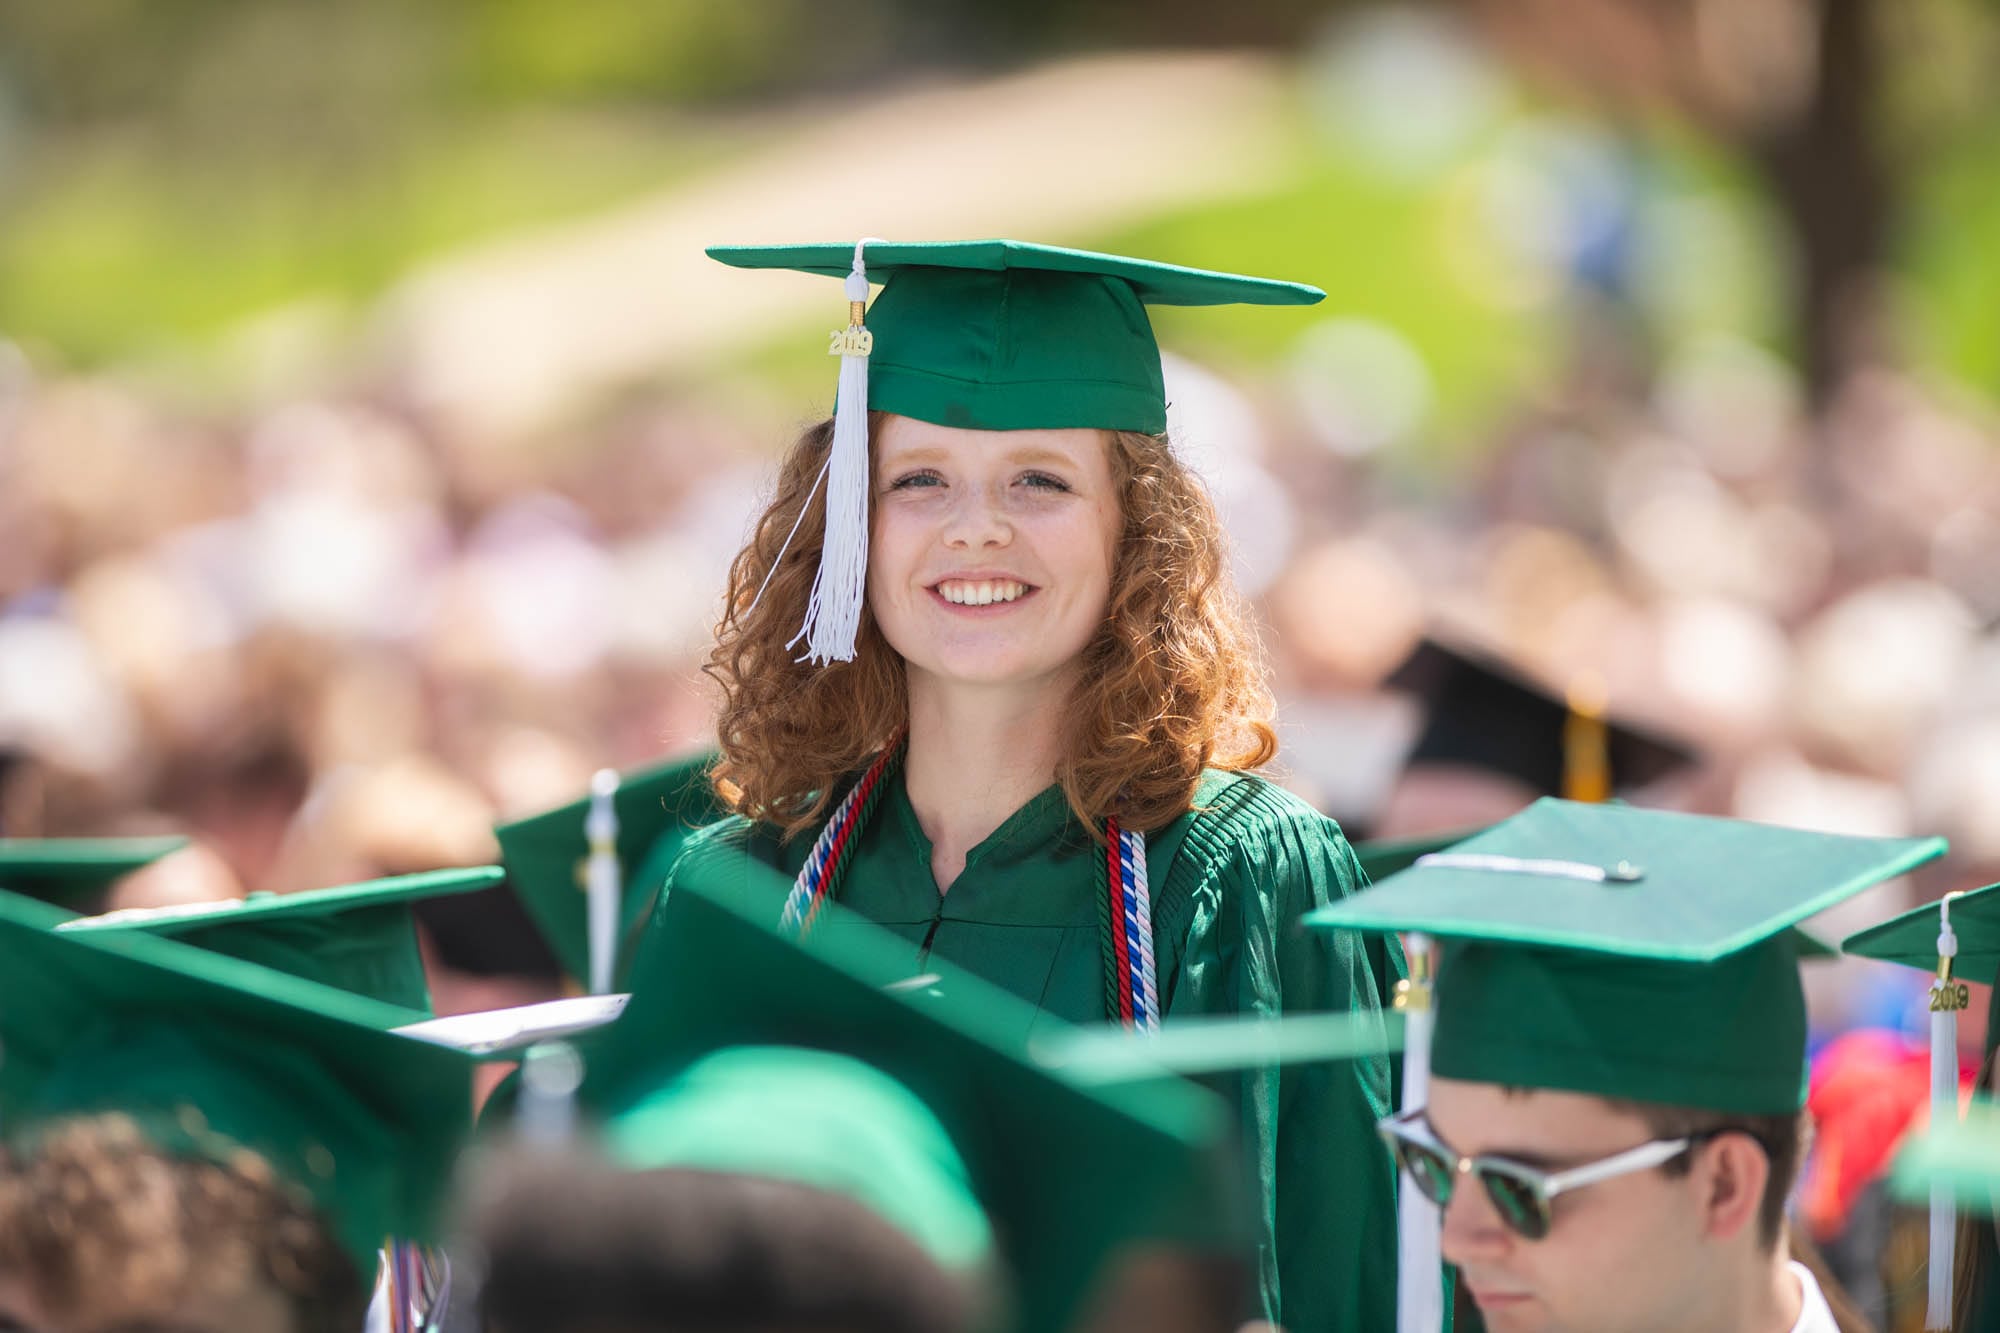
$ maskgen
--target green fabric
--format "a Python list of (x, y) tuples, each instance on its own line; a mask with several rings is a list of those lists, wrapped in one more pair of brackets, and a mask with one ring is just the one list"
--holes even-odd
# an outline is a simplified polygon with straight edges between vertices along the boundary
[(1960, 1209), (1984, 1218), (2000, 1217), (2000, 1109), (1983, 1100), (1974, 1100), (1960, 1120), (1934, 1125), (1898, 1153), (1892, 1179), (1895, 1194), (1914, 1203), (1928, 1200), (1933, 1183), (1947, 1184)]
[(386, 1235), (430, 1238), (457, 1148), (469, 1126), (471, 1061), (458, 1052), (395, 1036), (384, 1030), (402, 1015), (395, 1008), (225, 956), (135, 931), (57, 931), (61, 910), (20, 897), (0, 896), (0, 1122), (15, 1139), (26, 1139), (60, 1116), (116, 1111), (131, 1114), (168, 1153), (223, 1154), (236, 1144), (262, 1153), (279, 1173), (311, 1195), (365, 1277), (374, 1271), (374, 1250)]
[[(815, 1048), (863, 1062), (906, 1087), (948, 1133), (994, 1229), (1004, 1263), (1017, 1277), (1016, 1325), (1025, 1333), (1064, 1327), (1112, 1248), (1145, 1228), (1160, 1210), (1199, 1196), (1222, 1226), (1242, 1217), (1227, 1160), (1227, 1117), (1211, 1096), (1178, 1079), (1088, 1088), (1030, 1058), (1019, 1000), (939, 962), (933, 992), (883, 989), (909, 976), (908, 948), (835, 905), (821, 910), (822, 929), (800, 944), (777, 926), (789, 880), (722, 839), (698, 839), (678, 864), (634, 966), (632, 997), (617, 1022), (575, 1039), (588, 1073), (578, 1098), (586, 1110), (618, 1112), (634, 1106), (696, 1061), (733, 1046)], [(763, 1117), (765, 1132), (775, 1135), (799, 1131), (790, 1114)]]
[(253, 893), (248, 898), (155, 909), (135, 909), (65, 922), (59, 929), (99, 934), (137, 931), (170, 938), (400, 1007), (397, 1026), (430, 1016), (431, 1003), (411, 906), (419, 900), (487, 888), (503, 880), (503, 871), (491, 866), (395, 876), (358, 884), (285, 894)]
[(1892, 1194), (1915, 1206), (1927, 1205), (1933, 1183), (1946, 1183), (1959, 1210), (1980, 1220), (1971, 1230), (1974, 1253), (1957, 1255), (1961, 1270), (1969, 1263), (1977, 1276), (1967, 1321), (1957, 1326), (1959, 1333), (2000, 1333), (2000, 1248), (1996, 1248), (1995, 1218), (2000, 1216), (2000, 1109), (1983, 1096), (1974, 1099), (1961, 1120), (1935, 1126), (1904, 1146), (1896, 1158), (1891, 1179)]
[(1525, 859), (1546, 858), (1599, 868), (1628, 864), (1642, 876), (1634, 882), (1592, 882), (1568, 877), (1464, 867), (1416, 865), (1366, 892), (1313, 912), (1306, 922), (1324, 928), (1425, 931), (1438, 936), (1589, 950), (1627, 957), (1700, 962), (1714, 960), (1750, 946), (1872, 885), (1942, 855), (1945, 840), (1854, 837), (1810, 832), (1723, 818), (1542, 798), (1520, 813), (1452, 848), (1451, 855), (1476, 854)]
[(38, 839), (0, 838), (0, 890), (74, 907), (99, 894), (119, 878), (187, 845), (185, 837)]
[[(1082, 427), (1161, 433), (1167, 427), (1160, 355), (1145, 307), (1149, 304), (1311, 304), (1324, 296), (1311, 287), (1019, 242), (991, 240), (918, 244), (870, 243), (864, 256), (870, 280), (886, 284), (865, 317), (875, 342), (868, 363), (870, 408), (947, 426), (997, 430)], [(739, 267), (792, 269), (844, 278), (852, 268), (852, 244), (710, 248), (711, 257)]]
[[(1355, 844), (1354, 851), (1367, 881), (1373, 883), (1410, 868), (1421, 856), (1448, 849), (1468, 840), (1484, 830), (1466, 829), (1455, 832), (1392, 840), (1376, 840)], [(1803, 929), (1795, 928), (1790, 932), (1800, 960), (1814, 960), (1836, 957), (1839, 951)]]
[[(1329, 1010), (1380, 1011), (1403, 966), (1393, 939), (1310, 935), (1295, 926), (1301, 913), (1354, 891), (1359, 870), (1335, 823), (1257, 777), (1209, 774), (1197, 795), (1197, 810), (1147, 839), (1158, 975), (1166, 1019)], [(842, 904), (902, 938), (906, 973), (952, 963), (1031, 1003), (1013, 1014), (1027, 1038), (1063, 1024), (1105, 1021), (1097, 915), (1097, 846), (1071, 816), (1058, 787), (1036, 796), (973, 851), (949, 894), (939, 897), (930, 870), (930, 848), (898, 779), (853, 844)], [(1237, 1112), (1260, 1236), (1257, 1270), (1261, 1314), (1299, 1330), (1380, 1330), (1394, 1323), (1396, 1233), (1393, 1172), (1373, 1127), (1394, 1103), (1390, 1063), (1379, 1057), (1349, 1063), (1254, 1069), (1204, 1078)], [(696, 837), (670, 884), (700, 859), (741, 848), (793, 878), (810, 847), (810, 835), (781, 845), (773, 831), (732, 818)], [(1191, 1223), (1185, 1216), (1161, 1220), (1162, 1239)], [(641, 955), (665, 942), (657, 923), (642, 942)], [(861, 928), (836, 921), (819, 925), (816, 936)]]
[(1464, 941), (1448, 942), (1439, 961), (1431, 1071), (1446, 1078), (1524, 1088), (1558, 1089), (1621, 1099), (1747, 1115), (1785, 1115), (1803, 1108), (1806, 1089), (1806, 1011), (1793, 941), (1784, 935), (1713, 963), (1697, 965)]
[[(1993, 983), (2000, 974), (2000, 883), (1959, 894), (1950, 901), (1950, 919), (1958, 950), (1953, 962), (1954, 976), (1967, 981)], [(1932, 901), (1849, 936), (1840, 944), (1842, 953), (1905, 965), (1933, 973), (1938, 963), (1937, 941), (1940, 933), (1941, 907)]]
[[(1447, 941), (1439, 966), (1432, 1068), (1441, 1076), (1524, 1087), (1547, 1087), (1734, 1113), (1785, 1114), (1803, 1105), (1806, 1027), (1795, 922), (1943, 852), (1943, 840), (1846, 837), (1709, 817), (1546, 799), (1444, 853), (1458, 863), (1419, 863), (1359, 895), (1308, 915), (1308, 926), (1427, 932)], [(1591, 882), (1561, 871), (1617, 867), (1624, 877)], [(1468, 855), (1492, 858), (1488, 864), (1465, 864)]]
[(939, 1264), (952, 1269), (975, 1269), (991, 1259), (994, 1237), (957, 1147), (926, 1104), (896, 1080), (860, 1061), (826, 1052), (799, 1048), (738, 1047), (699, 1059), (667, 1082), (608, 1114), (603, 1138), (612, 1159), (633, 1170), (686, 1167), (789, 1181), (853, 1198), (918, 1242)]
[[(724, 814), (706, 777), (716, 753), (708, 751), (623, 775), (613, 802), (620, 826), (616, 841), (624, 877), (621, 907), (621, 931), (629, 934), (644, 920), (675, 857), (694, 830)], [(588, 798), (495, 828), (510, 885), (567, 973), (578, 980), (589, 977), (587, 902), (584, 890), (588, 847), (584, 830), (590, 802)]]

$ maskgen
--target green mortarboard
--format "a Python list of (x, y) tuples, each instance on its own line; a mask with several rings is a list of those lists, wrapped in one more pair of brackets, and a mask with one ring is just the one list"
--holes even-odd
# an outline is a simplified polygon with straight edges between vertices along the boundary
[(21, 839), (0, 838), (0, 890), (59, 904), (74, 910), (95, 906), (109, 887), (121, 877), (188, 845), (185, 837)]
[[(1150, 305), (1206, 306), (1230, 304), (1310, 305), (1325, 294), (1310, 286), (1009, 240), (921, 243), (868, 242), (862, 255), (867, 281), (883, 285), (865, 320), (874, 342), (868, 369), (868, 407), (940, 425), (993, 430), (1086, 427), (1160, 434), (1167, 426), (1160, 353), (1145, 308)], [(843, 243), (770, 246), (714, 246), (706, 252), (716, 260), (740, 268), (787, 269), (845, 279), (856, 266), (857, 246)]]
[[(1970, 1130), (1954, 1123), (1959, 1107), (1959, 1069), (1957, 1015), (1970, 1000), (1966, 979), (1993, 984), (2000, 969), (2000, 883), (1964, 893), (1952, 893), (1853, 935), (1843, 942), (1842, 952), (1914, 967), (1937, 975), (1930, 992), (1932, 1141), (1912, 1159), (1930, 1165), (1915, 1173), (1926, 1175), (1931, 1211), (1930, 1259), (1926, 1327), (1942, 1327), (1950, 1302), (1956, 1238), (1951, 1202), (1971, 1202), (1981, 1213), (1991, 1212), (1992, 1146), (1996, 1125), (1989, 1108), (1978, 1117), (1980, 1125)], [(1985, 1052), (1989, 1058), (2000, 1038), (1993, 1026), (2000, 1004), (1990, 997)], [(1972, 1199), (1957, 1198), (1966, 1184), (1980, 1184)], [(1899, 1169), (1899, 1185), (1910, 1179)]]
[[(1385, 682), (1388, 688), (1416, 695), (1424, 709), (1424, 723), (1404, 765), (1427, 762), (1460, 765), (1490, 772), (1518, 781), (1538, 795), (1563, 796), (1569, 766), (1566, 732), (1572, 713), (1569, 699), (1495, 657), (1433, 637), (1425, 639)], [(1605, 795), (1646, 786), (1696, 762), (1692, 749), (1665, 736), (1608, 717), (1603, 723), (1603, 758), (1609, 774)]]
[(1792, 925), (1850, 895), (1941, 854), (1944, 840), (1844, 837), (1718, 818), (1543, 798), (1523, 812), (1362, 892), (1306, 916), (1314, 927), (1425, 932), (1447, 941), (1438, 971), (1432, 1069), (1441, 1076), (1747, 1114), (1789, 1114), (1803, 1104), (1806, 1022)]
[[(1162, 1212), (1193, 1217), (1197, 1195), (1208, 1204), (1200, 1243), (1239, 1240), (1244, 1218), (1231, 1190), (1224, 1107), (1203, 1089), (1170, 1077), (1093, 1087), (1039, 1066), (1027, 1051), (1021, 1001), (940, 963), (930, 988), (883, 990), (907, 978), (907, 949), (857, 922), (794, 943), (776, 926), (789, 882), (769, 868), (739, 856), (686, 863), (654, 926), (660, 948), (649, 952), (621, 1018), (575, 1040), (587, 1070), (580, 1101), (609, 1120), (616, 1137), (644, 1116), (671, 1115), (676, 1082), (710, 1069), (717, 1052), (748, 1047), (764, 1053), (739, 1058), (766, 1069), (797, 1059), (800, 1071), (755, 1120), (751, 1093), (737, 1076), (728, 1144), (688, 1148), (695, 1162), (727, 1160), (732, 1169), (796, 1179), (817, 1169), (834, 1181), (854, 1176), (860, 1150), (881, 1151), (897, 1172), (926, 1173), (930, 1183), (904, 1207), (886, 1206), (887, 1221), (913, 1224), (899, 1213), (918, 1206), (944, 1219), (963, 1250), (978, 1236), (965, 1208), (985, 1213), (1006, 1266), (1019, 1280), (1017, 1323), (1023, 1329), (1061, 1328), (1111, 1250), (1128, 1238), (1161, 1236)], [(886, 1106), (910, 1131), (900, 1152), (849, 1136), (819, 1134), (791, 1112), (796, 1092), (822, 1077), (846, 1082), (843, 1107)], [(798, 1052), (815, 1052), (864, 1065), (906, 1091), (887, 1095)]]
[[(2000, 883), (1950, 896), (1949, 921), (1958, 943), (1952, 971), (1962, 979), (1992, 984), (2000, 974)], [(1841, 944), (1842, 953), (1910, 966), (1926, 972), (1936, 970), (1941, 919), (1939, 902), (1930, 902), (1848, 936)]]
[(58, 932), (62, 911), (28, 899), (0, 895), (0, 1045), (0, 1121), (16, 1140), (61, 1117), (114, 1111), (132, 1115), (156, 1145), (169, 1153), (219, 1157), (241, 1146), (255, 1150), (314, 1199), (366, 1282), (374, 1270), (376, 1249), (386, 1236), (426, 1239), (470, 1115), (469, 1060), (461, 1053), (387, 1033), (402, 1011), (250, 963), (136, 931)]
[[(1443, 851), (1475, 836), (1483, 830), (1470, 829), (1450, 833), (1391, 840), (1377, 840), (1355, 844), (1353, 850), (1368, 881), (1374, 883), (1409, 868), (1422, 856)], [(1791, 933), (1798, 957), (1802, 960), (1826, 959), (1837, 956), (1838, 951), (1804, 929), (1794, 927)]]
[[(851, 660), (866, 578), (867, 412), (888, 412), (947, 427), (998, 430), (1084, 427), (1161, 434), (1168, 425), (1161, 360), (1147, 305), (1310, 305), (1325, 295), (1309, 286), (1008, 240), (901, 243), (868, 240), (861, 243), (710, 247), (709, 256), (736, 267), (793, 270), (845, 279), (850, 328), (833, 336), (842, 364), (826, 490), (827, 522), (820, 571), (803, 635), (812, 661)], [(863, 315), (871, 281), (884, 284), (881, 294)]]
[[(1989, 1003), (1989, 1020), (1985, 1048), (1989, 1056), (2000, 1042), (2000, 1001), (2000, 975), (2000, 883), (1950, 896), (1949, 920), (1957, 943), (1951, 971), (1957, 979), (1996, 985)], [(1941, 923), (1940, 903), (1930, 902), (1845, 938), (1839, 949), (1844, 954), (1906, 965), (1928, 973), (1936, 971), (1939, 961), (1938, 945)]]
[(476, 891), (497, 884), (505, 875), (497, 866), (409, 874), (338, 887), (281, 894), (260, 892), (246, 898), (157, 908), (133, 909), (67, 921), (57, 929), (95, 935), (138, 932), (167, 937), (394, 1005), (403, 1010), (398, 1025), (430, 1014), (431, 1002), (412, 912), (413, 905), (425, 899)]
[[(618, 824), (616, 847), (623, 877), (618, 938), (625, 940), (650, 910), (682, 846), (695, 830), (725, 814), (706, 778), (716, 754), (705, 752), (622, 776), (613, 801)], [(589, 847), (585, 825), (592, 801), (588, 798), (496, 828), (510, 885), (570, 977), (588, 979), (590, 967), (585, 876)]]

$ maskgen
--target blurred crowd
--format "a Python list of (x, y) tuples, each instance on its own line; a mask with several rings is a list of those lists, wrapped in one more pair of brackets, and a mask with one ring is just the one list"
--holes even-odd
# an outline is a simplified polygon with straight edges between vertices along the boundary
[[(599, 766), (629, 767), (711, 744), (711, 698), (701, 670), (729, 563), (757, 508), (782, 438), (684, 390), (637, 391), (537, 441), (482, 439), (440, 423), (392, 387), (358, 387), (218, 414), (130, 380), (42, 372), (17, 351), (0, 355), (0, 836), (188, 833), (194, 846), (120, 882), (113, 908), (295, 890), (496, 858), (492, 825), (576, 799)], [(1689, 746), (1700, 761), (1633, 799), (1837, 832), (1948, 835), (1947, 860), (1850, 901), (1819, 933), (1832, 940), (1916, 901), (2000, 880), (2000, 438), (1969, 409), (1910, 376), (1872, 370), (1811, 412), (1786, 365), (1749, 345), (1711, 340), (1642, 375), (1614, 327), (1579, 316), (1568, 374), (1478, 439), (1418, 444), (1379, 429), (1392, 363), (1324, 359), (1328, 346), (1371, 347), (1350, 324), (1327, 325), (1273, 372), (1227, 374), (1169, 355), (1170, 433), (1207, 481), (1235, 545), (1236, 577), (1261, 612), (1280, 711), (1279, 776), (1364, 838), (1436, 832), (1500, 817), (1533, 793), (1398, 785), (1424, 710), (1387, 680), (1426, 635), (1478, 646), (1546, 686)], [(1903, 969), (1845, 959), (1806, 970), (1819, 1050), (1815, 1115), (1848, 1164), (1805, 1179), (1811, 1234), (1833, 1245), (1868, 1202), (1880, 1167), (1925, 1100), (1921, 1043), (1879, 1035), (1918, 1032), (1923, 979)], [(1879, 1311), (1870, 1245), (1847, 1279)], [(1960, 1034), (1973, 1078), (1984, 1024), (1968, 1020)], [(480, 1007), (490, 996), (439, 993), (440, 1012)]]
[[(727, 571), (780, 447), (697, 399), (633, 395), (551, 443), (503, 443), (456, 436), (386, 390), (343, 393), (218, 416), (114, 379), (43, 374), (11, 351), (0, 365), (0, 736), (10, 755), (0, 826), (13, 837), (187, 831), (208, 849), (200, 893), (297, 889), (491, 856), (488, 825), (574, 798), (597, 766), (628, 766), (706, 743), (710, 701), (699, 670)], [(1747, 345), (1714, 342), (1633, 386), (1585, 328), (1570, 376), (1480, 439), (1437, 449), (1370, 448), (1302, 361), (1248, 387), (1176, 357), (1168, 365), (1175, 438), (1207, 479), (1237, 545), (1237, 578), (1263, 610), (1281, 708), (1282, 778), (1358, 829), (1381, 833), (1384, 795), (1417, 726), (1412, 704), (1380, 686), (1426, 631), (1442, 629), (1507, 657), (1560, 692), (1587, 680), (1615, 714), (1687, 740), (1703, 762), (1654, 799), (1708, 812), (1854, 832), (1947, 834), (1954, 855), (1921, 892), (2000, 878), (2000, 443), (1970, 412), (1898, 373), (1871, 372), (1810, 418), (1784, 364)]]

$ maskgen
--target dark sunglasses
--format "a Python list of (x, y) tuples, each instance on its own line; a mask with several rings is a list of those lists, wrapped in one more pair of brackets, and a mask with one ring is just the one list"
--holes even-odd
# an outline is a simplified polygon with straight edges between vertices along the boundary
[(1382, 1120), (1377, 1127), (1400, 1168), (1424, 1197), (1441, 1209), (1447, 1206), (1460, 1177), (1470, 1176), (1478, 1181), (1503, 1223), (1525, 1240), (1541, 1240), (1550, 1232), (1554, 1199), (1560, 1195), (1599, 1182), (1663, 1165), (1691, 1149), (1707, 1134), (1650, 1141), (1605, 1158), (1550, 1173), (1497, 1155), (1462, 1156), (1439, 1140), (1424, 1118), (1424, 1108), (1415, 1108)]

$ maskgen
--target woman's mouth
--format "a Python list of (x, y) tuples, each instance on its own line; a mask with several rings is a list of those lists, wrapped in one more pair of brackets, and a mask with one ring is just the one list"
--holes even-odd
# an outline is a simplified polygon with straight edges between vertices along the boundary
[(932, 590), (945, 601), (956, 606), (975, 607), (1015, 602), (1036, 590), (1030, 585), (1012, 579), (945, 579), (934, 585)]

